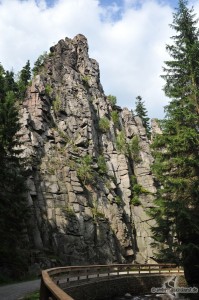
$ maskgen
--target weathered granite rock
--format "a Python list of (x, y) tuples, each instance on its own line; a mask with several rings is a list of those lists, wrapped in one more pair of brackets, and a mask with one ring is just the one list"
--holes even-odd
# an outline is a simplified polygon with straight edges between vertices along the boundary
[[(32, 249), (36, 248), (48, 253), (54, 253), (65, 264), (111, 263), (118, 262), (151, 262), (153, 256), (150, 227), (153, 222), (146, 213), (147, 208), (153, 205), (153, 195), (156, 191), (151, 170), (152, 158), (146, 133), (140, 118), (135, 116), (127, 109), (122, 109), (109, 103), (108, 99), (104, 94), (100, 81), (99, 64), (88, 56), (88, 46), (86, 38), (82, 35), (78, 35), (73, 39), (60, 40), (57, 45), (53, 46), (39, 73), (32, 81), (32, 85), (28, 88), (27, 95), (23, 105), (21, 121), (23, 125), (22, 132), (25, 145), (23, 154), (27, 159), (27, 168), (30, 174), (27, 180), (29, 205), (32, 213), (29, 223), (29, 238)], [(134, 184), (139, 184), (144, 192), (139, 194), (140, 205), (134, 205), (132, 199), (135, 195)], [(136, 155), (130, 147), (133, 137), (137, 138), (139, 151)], [(108, 121), (108, 127), (100, 129), (100, 119), (106, 117)], [(118, 115), (119, 124), (115, 124), (111, 114), (114, 110)], [(123, 133), (124, 140), (118, 144)], [(137, 183), (132, 180), (132, 176), (136, 178)]]

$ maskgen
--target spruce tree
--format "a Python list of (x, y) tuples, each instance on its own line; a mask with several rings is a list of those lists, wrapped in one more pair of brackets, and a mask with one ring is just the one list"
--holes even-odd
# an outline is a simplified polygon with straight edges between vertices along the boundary
[(26, 190), (25, 183), (23, 165), (23, 161), (20, 157), (21, 150), (19, 148), (19, 136), (18, 131), (20, 130), (19, 115), (15, 91), (12, 90), (14, 85), (11, 79), (10, 83), (10, 87), (5, 75), (9, 73), (4, 71), (2, 66), (2, 77), (0, 73), (1, 86), (2, 92), (0, 96), (0, 236), (1, 240), (0, 253), (0, 263), (2, 272), (10, 270), (9, 271), (10, 276), (19, 278), (26, 266), (26, 262), (25, 257), (27, 257), (25, 251), (28, 247), (24, 243), (24, 226), (27, 215), (25, 195)]
[(1, 100), (3, 96), (4, 98), (5, 94), (4, 84), (5, 80), (4, 79), (5, 75), (5, 71), (2, 65), (0, 63), (0, 98)]
[(4, 81), (4, 89), (5, 93), (11, 91), (12, 91), (16, 94), (18, 90), (17, 83), (15, 81), (14, 76), (14, 72), (12, 71), (7, 71), (5, 72)]
[(31, 77), (31, 72), (30, 61), (28, 60), (26, 64), (22, 69), (20, 73), (20, 80), (22, 80), (27, 87), (29, 81)]
[(157, 224), (153, 229), (155, 240), (166, 245), (160, 252), (158, 258), (163, 261), (175, 262), (183, 265), (186, 279), (190, 283), (199, 283), (199, 266), (198, 262), (199, 252), (199, 146), (199, 32), (196, 26), (197, 23), (193, 9), (189, 9), (187, 1), (183, 0), (179, 0), (179, 5), (177, 10), (173, 16), (173, 22), (171, 26), (176, 33), (172, 38), (173, 44), (165, 46), (169, 52), (171, 59), (165, 62), (164, 73), (163, 77), (166, 83), (164, 89), (165, 93), (171, 99), (169, 105), (165, 108), (166, 116), (162, 123), (162, 135), (157, 135), (154, 141), (153, 145), (155, 160), (153, 168), (155, 175), (159, 182), (160, 186), (156, 203), (157, 207), (151, 210), (151, 214), (155, 217)]
[(0, 63), (0, 99), (6, 98), (5, 97), (7, 92), (12, 91), (15, 93), (17, 93), (18, 89), (17, 84), (15, 81), (14, 76), (15, 76), (13, 71), (5, 71), (2, 65)]
[(148, 137), (150, 137), (150, 127), (149, 122), (150, 118), (148, 118), (148, 113), (143, 100), (142, 100), (141, 96), (137, 96), (136, 99), (137, 101), (135, 102), (136, 106), (135, 111), (140, 118), (142, 119), (143, 125), (145, 127), (146, 131)]
[(24, 99), (27, 87), (29, 82), (31, 78), (31, 72), (30, 61), (28, 60), (26, 64), (22, 69), (19, 74), (18, 87), (18, 98), (22, 100)]

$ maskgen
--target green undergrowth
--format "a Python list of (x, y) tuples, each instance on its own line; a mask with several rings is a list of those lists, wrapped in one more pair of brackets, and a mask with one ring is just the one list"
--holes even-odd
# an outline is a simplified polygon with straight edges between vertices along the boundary
[(37, 291), (35, 292), (27, 295), (23, 298), (21, 299), (25, 300), (39, 300), (40, 294), (39, 296), (39, 291)]

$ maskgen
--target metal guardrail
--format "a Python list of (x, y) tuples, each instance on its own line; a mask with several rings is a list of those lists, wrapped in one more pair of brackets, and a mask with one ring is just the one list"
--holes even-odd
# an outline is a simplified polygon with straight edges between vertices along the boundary
[(147, 275), (159, 274), (163, 275), (180, 273), (183, 274), (183, 270), (174, 264), (115, 264), (111, 265), (100, 265), (80, 266), (76, 266), (62, 267), (54, 268), (42, 271), (42, 275), (40, 293), (40, 300), (74, 300), (61, 289), (66, 288), (72, 285), (79, 285), (84, 282), (89, 282), (107, 278), (107, 279), (114, 278), (122, 276), (131, 275), (138, 275), (142, 274)]

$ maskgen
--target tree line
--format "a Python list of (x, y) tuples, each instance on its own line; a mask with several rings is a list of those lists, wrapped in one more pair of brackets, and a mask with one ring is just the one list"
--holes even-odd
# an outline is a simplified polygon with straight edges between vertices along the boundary
[(29, 59), (17, 76), (11, 71), (7, 71), (0, 63), (0, 236), (1, 240), (0, 251), (0, 282), (7, 278), (18, 278), (23, 276), (27, 271), (29, 261), (29, 242), (27, 239), (27, 221), (29, 217), (29, 210), (27, 206), (27, 189), (25, 184), (27, 175), (25, 161), (22, 155), (20, 136), (19, 132), (21, 128), (19, 112), (20, 107), (25, 98), (28, 85), (31, 83), (31, 76), (39, 73), (47, 56), (46, 52), (42, 55), (40, 55), (36, 61), (32, 70)]
[(19, 131), (21, 127), (19, 120), (19, 107), (22, 99), (24, 99), (27, 86), (31, 77), (30, 61), (28, 61), (19, 74), (18, 79), (16, 80), (13, 71), (5, 71), (2, 65), (0, 65), (0, 235), (1, 239), (0, 252), (0, 274), (3, 274), (3, 278), (0, 278), (0, 281), (8, 277), (20, 277), (26, 269), (28, 263), (27, 258), (28, 244), (25, 240), (24, 232), (25, 228), (25, 223), (28, 216), (28, 212), (25, 191), (26, 193), (25, 178), (25, 163), (19, 154), (21, 154), (19, 138)]
[(188, 8), (188, 1), (184, 0), (179, 0), (178, 7), (173, 15), (173, 23), (170, 25), (174, 32), (172, 38), (172, 43), (165, 46), (170, 56), (170, 60), (165, 61), (164, 72), (162, 76), (165, 81), (164, 92), (170, 99), (169, 104), (165, 107), (166, 117), (160, 123), (162, 131), (162, 135), (157, 135), (152, 145), (153, 153), (155, 160), (153, 167), (154, 174), (158, 181), (158, 193), (155, 201), (156, 207), (150, 210), (151, 215), (155, 218), (157, 225), (153, 229), (153, 233), (156, 242), (154, 246), (159, 248), (158, 260), (177, 263), (183, 266), (188, 283), (193, 284), (199, 284), (199, 33), (197, 20), (193, 8)]
[[(149, 214), (156, 220), (156, 224), (152, 229), (154, 241), (153, 246), (157, 249), (156, 260), (159, 262), (172, 262), (183, 266), (188, 283), (193, 284), (199, 284), (199, 36), (198, 21), (194, 12), (194, 8), (189, 8), (187, 0), (179, 0), (177, 9), (173, 14), (173, 21), (170, 25), (175, 34), (171, 37), (172, 43), (165, 46), (170, 56), (170, 60), (164, 62), (163, 73), (162, 77), (165, 81), (164, 91), (166, 96), (170, 98), (169, 104), (165, 108), (165, 118), (158, 121), (163, 134), (156, 135), (151, 145), (153, 156), (155, 160), (152, 169), (157, 182), (157, 193), (155, 201), (155, 207), (150, 209)], [(139, 95), (136, 99), (136, 106), (135, 111), (142, 121), (147, 133), (150, 138), (150, 131), (149, 120), (144, 102)]]

